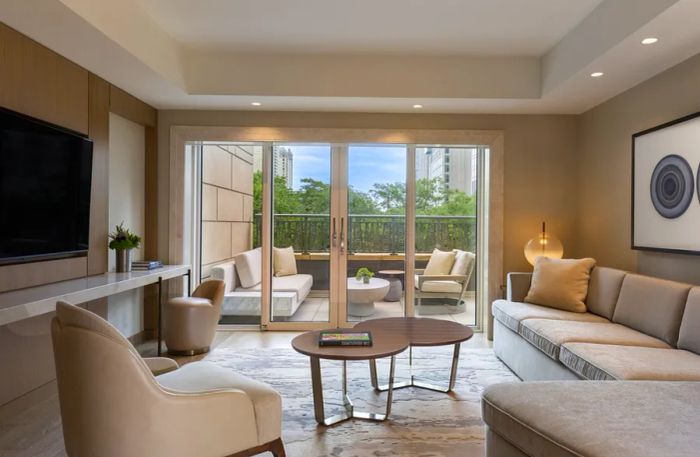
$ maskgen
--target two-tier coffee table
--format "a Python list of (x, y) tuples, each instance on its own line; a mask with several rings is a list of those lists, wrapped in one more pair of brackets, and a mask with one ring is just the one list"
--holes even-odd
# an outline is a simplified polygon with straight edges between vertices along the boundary
[(402, 335), (409, 341), (409, 365), (413, 366), (412, 348), (421, 346), (425, 347), (449, 345), (454, 345), (449, 381), (447, 388), (434, 385), (417, 379), (411, 374), (410, 381), (394, 383), (393, 378), (389, 380), (387, 385), (378, 385), (376, 359), (369, 360), (372, 386), (377, 390), (382, 391), (410, 387), (417, 387), (447, 393), (454, 388), (457, 373), (461, 343), (473, 337), (473, 331), (468, 327), (453, 321), (427, 318), (405, 317), (391, 318), (371, 319), (357, 324), (353, 329), (358, 330), (370, 331), (373, 337), (378, 334), (387, 333)]
[[(318, 342), (320, 331), (311, 331), (295, 337), (292, 341), (292, 347), (298, 352), (310, 357), (313, 396), (315, 417), (318, 423), (329, 426), (353, 418), (377, 421), (387, 420), (391, 412), (395, 366), (395, 355), (405, 350), (409, 346), (409, 342), (404, 334), (381, 330), (372, 333), (373, 345), (368, 347), (320, 347)], [(356, 411), (347, 391), (347, 361), (368, 360), (374, 363), (377, 358), (384, 358), (390, 357), (389, 385), (387, 389), (386, 409), (384, 413)], [(325, 413), (320, 363), (320, 359), (337, 360), (342, 361), (342, 391), (345, 412), (326, 418)]]

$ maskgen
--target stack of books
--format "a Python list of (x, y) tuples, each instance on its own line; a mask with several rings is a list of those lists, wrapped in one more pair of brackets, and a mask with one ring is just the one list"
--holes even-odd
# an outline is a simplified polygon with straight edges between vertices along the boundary
[(372, 338), (370, 332), (363, 331), (341, 330), (335, 331), (322, 331), (319, 335), (319, 346), (323, 347), (336, 346), (372, 346)]
[(161, 268), (163, 265), (161, 261), (153, 260), (137, 260), (132, 262), (132, 271), (149, 271), (154, 269)]

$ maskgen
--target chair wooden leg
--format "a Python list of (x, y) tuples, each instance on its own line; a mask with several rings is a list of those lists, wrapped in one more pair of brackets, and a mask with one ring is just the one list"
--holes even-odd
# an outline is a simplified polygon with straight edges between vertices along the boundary
[(249, 457), (268, 452), (272, 453), (274, 457), (286, 457), (286, 454), (283, 443), (281, 437), (271, 442), (243, 451), (231, 455), (228, 457)]
[(278, 438), (278, 439), (270, 443), (270, 452), (272, 453), (274, 457), (286, 457), (286, 453), (285, 450), (284, 445), (281, 438)]

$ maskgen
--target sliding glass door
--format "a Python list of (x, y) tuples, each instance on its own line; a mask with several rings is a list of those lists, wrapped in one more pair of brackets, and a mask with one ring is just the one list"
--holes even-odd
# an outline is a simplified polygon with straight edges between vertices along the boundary
[(199, 142), (188, 147), (199, 148), (201, 213), (199, 232), (200, 279), (220, 278), (228, 282), (221, 323), (231, 324), (255, 324), (271, 330), (298, 330), (353, 326), (357, 321), (385, 317), (411, 316), (447, 319), (478, 327), (480, 323), (476, 285), (478, 273), (478, 216), (483, 162), (489, 151), (478, 145), (444, 145), (267, 142)]

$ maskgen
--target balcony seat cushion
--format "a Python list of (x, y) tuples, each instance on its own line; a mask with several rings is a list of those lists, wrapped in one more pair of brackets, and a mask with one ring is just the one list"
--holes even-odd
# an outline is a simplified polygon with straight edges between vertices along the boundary
[(233, 259), (235, 263), (238, 276), (242, 288), (251, 288), (262, 282), (262, 252), (260, 247), (252, 250), (246, 251), (236, 255)]
[(593, 380), (638, 380), (661, 381), (700, 381), (700, 356), (685, 350), (630, 346), (584, 343), (567, 343), (561, 346), (560, 360), (563, 364), (576, 373), (586, 379)]
[[(453, 281), (426, 281), (422, 283), (421, 292), (446, 293), (460, 293), (462, 290), (462, 286), (459, 282)], [(418, 289), (419, 280), (418, 282), (419, 275), (415, 275), (415, 287)]]
[[(272, 287), (274, 292), (296, 292), (298, 297), (301, 299), (305, 298), (308, 294), (313, 284), (313, 276), (306, 274), (297, 274), (295, 275), (276, 277), (272, 277)], [(238, 288), (237, 291), (247, 292), (254, 291), (262, 291), (262, 284), (259, 283), (254, 286), (249, 288)]]
[(515, 332), (520, 333), (520, 325), (523, 320), (528, 319), (539, 319), (564, 320), (586, 322), (597, 322), (608, 323), (609, 321), (603, 317), (590, 313), (582, 313), (566, 311), (558, 309), (541, 306), (529, 303), (515, 302), (504, 300), (496, 300), (493, 304), (492, 311), (494, 318)]
[(292, 275), (297, 275), (297, 266), (293, 247), (290, 246), (286, 248), (281, 248), (273, 247), (273, 260), (274, 276), (280, 277)]
[(696, 457), (700, 448), (700, 435), (697, 431), (700, 384), (689, 382), (561, 382), (512, 383), (499, 384), (488, 387), (482, 394), (482, 416), (491, 433), (495, 433), (524, 454), (531, 457)]
[(688, 296), (680, 329), (678, 344), (678, 348), (688, 350), (700, 355), (700, 287), (693, 287)]
[(613, 317), (613, 321), (627, 326), (663, 340), (672, 346), (676, 346), (683, 313), (691, 286), (686, 284), (635, 274), (628, 274), (624, 278)]
[(473, 270), (475, 259), (475, 254), (470, 252), (456, 249), (452, 251), (455, 253), (455, 261), (450, 272), (451, 275), (470, 275)]
[(586, 299), (591, 270), (595, 265), (595, 260), (591, 258), (577, 259), (554, 259), (541, 256), (536, 259), (529, 292), (524, 300), (526, 302), (573, 312), (586, 312), (587, 310), (584, 300)]
[(569, 321), (560, 321), (545, 319), (528, 319), (523, 321), (520, 330), (521, 336), (554, 360), (559, 360), (560, 349), (563, 344), (570, 342), (583, 342), (633, 346), (654, 347), (668, 349), (672, 348), (667, 343), (619, 324)]
[(586, 306), (589, 312), (602, 316), (612, 321), (615, 308), (620, 292), (623, 280), (627, 273), (625, 271), (604, 267), (596, 267), (591, 270), (591, 274), (586, 301)]

